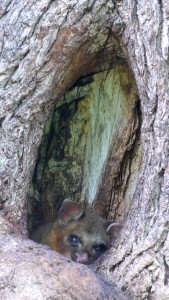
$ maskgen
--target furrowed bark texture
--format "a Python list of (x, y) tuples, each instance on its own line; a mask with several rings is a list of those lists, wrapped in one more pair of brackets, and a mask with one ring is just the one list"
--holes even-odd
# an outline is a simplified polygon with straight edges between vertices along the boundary
[[(96, 266), (96, 270), (109, 281), (115, 280), (121, 289), (129, 291), (132, 295), (132, 299), (169, 299), (169, 186), (169, 168), (168, 164), (169, 156), (168, 134), (169, 130), (168, 88), (169, 66), (169, 42), (168, 37), (169, 9), (165, 1), (132, 1), (128, 0), (120, 1), (51, 1), (47, 0), (35, 1), (0, 1), (0, 103), (0, 128), (1, 140), (0, 147), (1, 207), (4, 212), (3, 216), (11, 222), (19, 233), (26, 234), (27, 201), (29, 189), (42, 136), (44, 123), (57, 100), (73, 85), (75, 81), (95, 68), (98, 64), (103, 65), (112, 56), (127, 62), (134, 75), (139, 94), (141, 115), (139, 121), (141, 126), (138, 139), (139, 145), (135, 157), (132, 151), (125, 154), (132, 157), (121, 168), (121, 174), (125, 182), (125, 189), (120, 182), (118, 189), (122, 189), (121, 202), (121, 210), (125, 213), (123, 230), (113, 249), (100, 260)], [(11, 268), (10, 253), (3, 246), (1, 250), (1, 257), (5, 256), (3, 279), (7, 276), (7, 270)], [(116, 187), (112, 191), (111, 208), (117, 207), (115, 201), (118, 194)], [(27, 253), (36, 259), (35, 253), (29, 247), (29, 241), (24, 240)], [(23, 247), (18, 246), (17, 250), (13, 251), (14, 261), (19, 254), (25, 253)], [(4, 299), (15, 299), (8, 292), (5, 287), (1, 294)], [(46, 296), (42, 293), (40, 299), (47, 299), (51, 297), (58, 299), (64, 299), (50, 294)], [(16, 237), (8, 236), (12, 247), (12, 243), (23, 244), (20, 240), (15, 241)], [(23, 298), (23, 294), (16, 288), (16, 299)], [(12, 283), (8, 281), (7, 286), (12, 290), (12, 284), (19, 286), (19, 281)], [(84, 299), (79, 290), (76, 299)], [(110, 210), (110, 219), (114, 215), (113, 210)], [(132, 201), (128, 200), (132, 190)], [(72, 271), (79, 267), (72, 265)], [(49, 255), (45, 248), (45, 258)], [(87, 268), (81, 266), (82, 273)], [(51, 272), (47, 266), (47, 272), (53, 276)], [(97, 299), (110, 299), (103, 296)], [(27, 278), (27, 274), (23, 272), (23, 276)], [(82, 284), (81, 290), (86, 290)], [(4, 239), (4, 244), (9, 242)], [(35, 245), (32, 241), (31, 248)], [(105, 197), (101, 194), (100, 199)]]
[(122, 235), (117, 244), (113, 256), (112, 254), (102, 262), (102, 267), (106, 264), (106, 272), (111, 278), (115, 278), (124, 290), (129, 287), (136, 299), (169, 299), (169, 237), (168, 233), (169, 229), (169, 168), (168, 164), (169, 158), (168, 138), (169, 122), (169, 114), (168, 75), (169, 67), (168, 63), (169, 55), (168, 49), (169, 44), (168, 33), (168, 27), (169, 23), (168, 16), (169, 10), (165, 1), (123, 1), (123, 3), (119, 2), (119, 13), (126, 26), (123, 36), (123, 40), (128, 52), (128, 58), (135, 75), (140, 97), (142, 117), (141, 132), (142, 154), (142, 162), (140, 175), (133, 201), (129, 211)]
[(114, 22), (113, 30), (119, 32), (122, 28), (119, 17), (116, 10), (113, 16), (114, 6), (110, 1), (70, 1), (66, 2), (62, 1), (26, 1), (24, 7), (16, 1), (1, 1), (1, 89), (0, 93), (1, 97), (1, 122), (2, 126), (1, 151), (2, 201), (8, 212), (14, 214), (21, 224), (25, 227), (26, 215), (26, 199), (28, 192), (28, 184), (30, 181), (35, 164), (35, 160), (37, 156), (37, 150), (41, 140), (44, 122), (52, 108), (53, 103), (82, 75), (89, 66), (94, 65), (97, 57), (98, 60), (100, 52), (104, 50), (108, 42), (109, 32)]

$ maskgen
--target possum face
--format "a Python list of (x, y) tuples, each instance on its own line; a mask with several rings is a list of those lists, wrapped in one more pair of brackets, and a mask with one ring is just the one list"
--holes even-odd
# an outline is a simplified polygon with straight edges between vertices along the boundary
[(107, 221), (100, 217), (94, 212), (89, 209), (87, 210), (82, 210), (79, 205), (69, 200), (64, 200), (64, 201), (58, 215), (58, 219), (55, 225), (58, 237), (58, 230), (59, 232), (59, 238), (57, 241), (60, 252), (74, 261), (79, 263), (86, 264), (90, 264), (106, 251), (111, 245), (113, 239), (121, 227), (118, 223), (114, 223)]
[[(109, 248), (111, 244), (109, 236), (106, 236), (106, 234), (102, 235), (102, 232), (95, 231), (94, 227), (89, 228), (85, 228), (83, 221), (82, 221), (77, 224), (73, 224), (76, 226), (72, 226), (71, 230), (67, 232), (63, 239), (63, 244), (66, 250), (66, 255), (70, 257), (73, 261), (84, 264), (89, 264), (93, 262), (95, 260)], [(95, 226), (95, 223), (91, 225)], [(87, 225), (90, 226), (90, 223)]]

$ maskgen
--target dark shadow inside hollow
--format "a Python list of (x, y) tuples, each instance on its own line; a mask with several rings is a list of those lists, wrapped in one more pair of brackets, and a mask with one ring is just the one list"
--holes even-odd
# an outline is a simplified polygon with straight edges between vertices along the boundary
[(135, 189), (141, 161), (141, 150), (139, 136), (139, 112), (137, 88), (131, 72), (126, 64), (121, 63), (115, 63), (108, 67), (93, 71), (80, 78), (64, 96), (57, 102), (53, 111), (49, 116), (44, 128), (44, 132), (42, 142), (39, 149), (39, 153), (30, 190), (30, 203), (28, 225), (28, 229), (30, 230), (39, 224), (54, 220), (57, 212), (63, 200), (66, 198), (85, 204), (85, 206), (92, 206), (96, 209), (98, 213), (109, 219), (122, 220), (128, 211)]

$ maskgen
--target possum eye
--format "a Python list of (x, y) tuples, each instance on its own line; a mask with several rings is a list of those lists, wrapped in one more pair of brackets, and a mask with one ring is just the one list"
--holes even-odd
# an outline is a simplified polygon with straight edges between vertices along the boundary
[(102, 244), (99, 244), (94, 246), (94, 250), (98, 253), (102, 253), (106, 251), (108, 249), (106, 245)]
[(69, 236), (68, 237), (68, 242), (73, 246), (78, 246), (79, 245), (81, 241), (79, 237), (77, 235), (73, 235), (73, 234)]

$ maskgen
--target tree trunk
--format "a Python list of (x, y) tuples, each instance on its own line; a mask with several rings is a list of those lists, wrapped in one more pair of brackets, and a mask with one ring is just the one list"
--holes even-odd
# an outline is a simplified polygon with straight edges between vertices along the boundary
[[(4, 0), (0, 2), (1, 52), (0, 71), (0, 82), (1, 114), (0, 118), (1, 142), (0, 146), (1, 164), (0, 168), (1, 180), (1, 196), (2, 224), (8, 224), (1, 227), (2, 237), (2, 257), (3, 281), (1, 294), (3, 299), (14, 299), (13, 290), (17, 299), (27, 298), (20, 287), (25, 286), (26, 278), (33, 282), (33, 289), (38, 286), (33, 274), (24, 273), (23, 269), (11, 268), (12, 263), (17, 264), (18, 251), (21, 257), (19, 261), (21, 266), (26, 261), (30, 269), (35, 267), (36, 260), (45, 260), (43, 270), (37, 270), (39, 282), (44, 283), (47, 273), (50, 279), (56, 276), (55, 263), (58, 256), (58, 266), (62, 261), (59, 255), (20, 236), (27, 236), (27, 217), (34, 213), (30, 202), (29, 191), (38, 157), (38, 149), (42, 140), (44, 125), (50, 113), (67, 101), (64, 94), (70, 90), (77, 81), (96, 74), (108, 70), (113, 73), (118, 69), (119, 90), (124, 101), (120, 102), (121, 111), (129, 111), (125, 114), (117, 113), (118, 122), (106, 127), (106, 132), (111, 128), (109, 136), (100, 135), (104, 143), (96, 142), (91, 153), (97, 153), (96, 149), (107, 143), (106, 156), (98, 167), (98, 154), (90, 163), (92, 170), (98, 169), (89, 179), (84, 181), (83, 200), (94, 205), (99, 212), (110, 219), (123, 220), (123, 229), (113, 248), (95, 264), (95, 269), (109, 284), (115, 280), (121, 290), (131, 293), (131, 297), (126, 296), (113, 285), (109, 290), (108, 285), (96, 281), (97, 275), (85, 267), (71, 263), (72, 272), (76, 270), (74, 278), (68, 278), (59, 273), (58, 280), (51, 281), (51, 290), (55, 288), (55, 283), (61, 281), (65, 287), (67, 281), (75, 287), (77, 278), (81, 273), (80, 288), (69, 293), (61, 291), (66, 299), (78, 299), (96, 299), (96, 292), (99, 288), (97, 299), (165, 299), (169, 299), (169, 238), (168, 234), (169, 228), (169, 170), (168, 161), (169, 157), (168, 132), (169, 123), (168, 96), (169, 47), (168, 32), (168, 7), (164, 1), (113, 1), (100, 0), (92, 1), (52, 1), (46, 0), (21, 2)], [(59, 287), (57, 283), (57, 294), (52, 294), (49, 290), (37, 291), (35, 295), (27, 289), (29, 299), (47, 299), (51, 297), (61, 299)], [(87, 275), (94, 280), (92, 296), (84, 296), (89, 282), (81, 283)], [(88, 188), (90, 180), (96, 180), (94, 192)], [(67, 267), (70, 263), (63, 259), (62, 265), (67, 275)], [(84, 164), (90, 152), (85, 152), (84, 156), (80, 158)], [(22, 283), (12, 275), (16, 272), (18, 278), (24, 278)], [(79, 188), (78, 182), (74, 198), (78, 201), (77, 192)], [(104, 131), (100, 120), (96, 123)], [(104, 78), (103, 85), (109, 87)], [(10, 275), (11, 281), (4, 280)], [(36, 250), (41, 253), (36, 257)], [(30, 255), (34, 261), (30, 263)], [(103, 109), (101, 99), (99, 103)], [(92, 110), (92, 115), (97, 108)], [(86, 137), (90, 137), (90, 131)], [(99, 93), (104, 95), (103, 90)]]
[[(134, 74), (138, 89), (141, 106), (141, 135), (142, 157), (141, 169), (137, 185), (129, 211), (124, 224), (124, 231), (117, 243), (116, 247), (109, 257), (102, 262), (102, 265), (106, 265), (106, 274), (108, 273), (111, 278), (115, 278), (118, 283), (124, 290), (129, 288), (133, 293), (137, 299), (169, 299), (169, 238), (168, 234), (169, 226), (169, 198), (168, 189), (169, 175), (168, 160), (169, 156), (168, 131), (169, 122), (168, 97), (168, 72), (169, 68), (168, 61), (169, 56), (168, 48), (169, 44), (168, 35), (168, 9), (167, 4), (162, 1), (157, 2), (145, 1), (131, 1), (123, 1), (123, 5), (120, 1), (118, 6), (121, 17), (125, 24), (125, 30), (123, 34), (123, 41), (126, 46), (129, 61)], [(132, 184), (129, 179), (128, 186)]]

